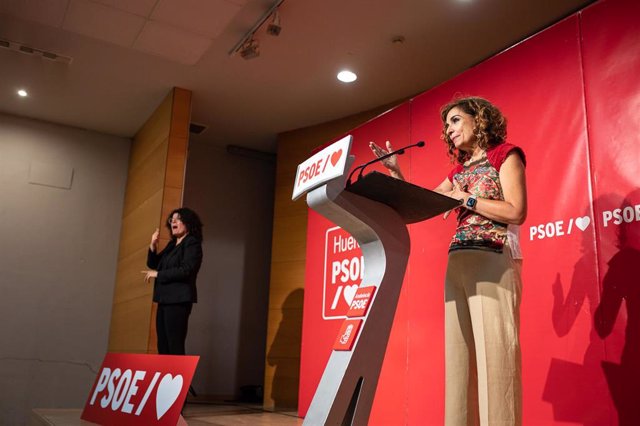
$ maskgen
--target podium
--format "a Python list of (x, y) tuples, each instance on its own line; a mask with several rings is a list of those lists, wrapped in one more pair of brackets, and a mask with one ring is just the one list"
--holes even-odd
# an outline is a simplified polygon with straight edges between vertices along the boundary
[(307, 204), (314, 210), (351, 234), (361, 247), (365, 266), (363, 279), (358, 290), (374, 296), (366, 300), (367, 308), (365, 312), (354, 308), (357, 294), (349, 312), (356, 312), (352, 317), (349, 313), (335, 343), (352, 340), (352, 346), (334, 348), (315, 393), (303, 424), (312, 426), (331, 425), (367, 425), (404, 277), (410, 251), (410, 240), (407, 225), (431, 218), (460, 205), (460, 201), (378, 172), (372, 172), (345, 188), (345, 175), (334, 178), (307, 193)]

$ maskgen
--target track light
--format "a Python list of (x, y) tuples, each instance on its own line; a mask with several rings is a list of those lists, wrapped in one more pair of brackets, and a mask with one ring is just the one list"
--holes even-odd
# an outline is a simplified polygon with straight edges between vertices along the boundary
[[(277, 36), (281, 30), (278, 12), (278, 8), (285, 0), (274, 0), (273, 4), (266, 12), (254, 25), (251, 29), (247, 31), (244, 35), (233, 47), (228, 53), (230, 57), (239, 52), (243, 58), (248, 59), (253, 58), (258, 56), (257, 46), (258, 42), (254, 40), (254, 36), (256, 33), (269, 17), (273, 17), (273, 22), (269, 26), (267, 32), (272, 35)], [(253, 47), (246, 48), (250, 45), (256, 46), (252, 48)]]
[(267, 29), (267, 33), (273, 36), (278, 36), (280, 33), (282, 28), (280, 24), (280, 20), (279, 11), (277, 8), (273, 14), (273, 17), (272, 22), (268, 25)]
[(251, 37), (244, 43), (240, 50), (240, 54), (242, 58), (247, 60), (255, 58), (260, 55), (259, 48), (259, 42)]

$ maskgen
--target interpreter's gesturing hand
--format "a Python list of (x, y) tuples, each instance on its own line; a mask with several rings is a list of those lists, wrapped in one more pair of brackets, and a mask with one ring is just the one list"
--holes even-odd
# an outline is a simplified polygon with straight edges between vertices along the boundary
[(145, 276), (144, 280), (146, 283), (150, 283), (152, 278), (156, 278), (158, 274), (158, 272), (154, 270), (144, 270), (140, 272), (146, 275)]
[(151, 237), (150, 247), (151, 251), (156, 252), (159, 239), (159, 232), (160, 234), (159, 228), (156, 228), (154, 232)]

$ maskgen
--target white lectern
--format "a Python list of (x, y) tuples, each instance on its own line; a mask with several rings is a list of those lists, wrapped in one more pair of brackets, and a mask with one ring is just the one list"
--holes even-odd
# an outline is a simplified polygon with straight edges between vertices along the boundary
[[(307, 202), (310, 207), (352, 235), (361, 246), (365, 267), (364, 276), (318, 386), (303, 424), (312, 426), (331, 425), (363, 425), (367, 424), (401, 289), (410, 250), (410, 241), (407, 224), (430, 218), (460, 205), (460, 201), (374, 171), (345, 188), (345, 172), (307, 193)], [(331, 152), (324, 154), (331, 146), (315, 156), (330, 158)], [(359, 299), (358, 292), (366, 296)], [(348, 161), (343, 171), (348, 169)]]

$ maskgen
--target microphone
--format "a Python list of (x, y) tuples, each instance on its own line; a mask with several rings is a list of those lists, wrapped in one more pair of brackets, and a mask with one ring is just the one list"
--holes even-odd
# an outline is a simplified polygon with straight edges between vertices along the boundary
[(360, 171), (358, 175), (357, 180), (361, 179), (365, 168), (370, 165), (383, 160), (390, 157), (394, 155), (403, 155), (405, 152), (405, 150), (415, 147), (421, 148), (426, 145), (424, 141), (420, 141), (418, 142), (393, 151), (367, 162), (353, 169), (349, 176), (347, 180), (346, 186), (351, 185), (351, 179), (355, 172), (359, 170)]

